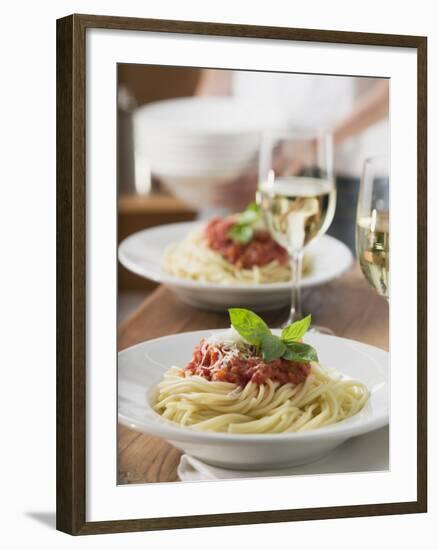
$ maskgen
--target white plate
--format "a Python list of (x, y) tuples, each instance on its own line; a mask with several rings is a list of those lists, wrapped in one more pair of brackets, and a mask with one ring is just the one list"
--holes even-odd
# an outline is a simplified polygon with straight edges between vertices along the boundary
[(187, 454), (182, 455), (177, 471), (180, 481), (199, 481), (229, 479), (241, 479), (251, 477), (261, 477), (307, 475), (356, 472), (389, 471), (389, 427), (386, 426), (372, 432), (349, 439), (326, 456), (314, 462), (275, 470), (265, 469), (249, 471), (215, 467), (207, 464)]
[(346, 440), (375, 430), (388, 424), (389, 367), (388, 353), (374, 347), (346, 339), (318, 334), (310, 334), (304, 339), (316, 348), (322, 364), (336, 369), (346, 375), (364, 383), (370, 391), (370, 398), (362, 411), (350, 418), (333, 425), (302, 433), (266, 434), (232, 434), (201, 432), (181, 427), (163, 419), (152, 410), (149, 401), (157, 384), (161, 381), (165, 371), (173, 365), (184, 366), (191, 358), (194, 347), (202, 337), (208, 337), (213, 331), (197, 331), (168, 336), (142, 343), (120, 352), (118, 358), (118, 413), (120, 422), (139, 431), (164, 438), (186, 453), (214, 466), (241, 470), (282, 468), (314, 461), (326, 455)]
[[(247, 307), (260, 311), (280, 308), (290, 301), (290, 283), (286, 282), (254, 285), (246, 284), (218, 284), (196, 281), (174, 277), (162, 271), (160, 263), (163, 251), (167, 245), (183, 240), (188, 233), (199, 227), (200, 221), (163, 225), (141, 231), (131, 235), (119, 244), (119, 260), (126, 268), (140, 276), (167, 285), (185, 302), (193, 306), (216, 311), (222, 311), (229, 307)], [(349, 268), (352, 262), (352, 254), (346, 245), (330, 236), (324, 235), (309, 245), (306, 250), (312, 260), (312, 270), (302, 280), (302, 287), (311, 287), (325, 283), (339, 276)]]

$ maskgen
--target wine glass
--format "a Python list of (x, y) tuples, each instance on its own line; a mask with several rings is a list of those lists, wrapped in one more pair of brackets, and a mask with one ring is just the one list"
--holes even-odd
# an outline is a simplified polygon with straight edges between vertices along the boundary
[[(316, 237), (326, 232), (333, 219), (336, 203), (336, 188), (333, 176), (333, 149), (331, 135), (323, 132), (307, 130), (290, 132), (272, 132), (263, 136), (260, 149), (259, 168), (259, 185), (257, 193), (257, 200), (262, 209), (266, 223), (274, 239), (288, 251), (291, 265), (291, 308), (286, 325), (302, 318), (300, 289), (302, 272), (303, 252), (307, 244)], [(328, 333), (333, 331), (320, 327), (312, 327), (316, 331)]]
[(361, 269), (368, 282), (378, 293), (389, 301), (389, 173), (389, 159), (385, 156), (371, 157), (365, 161), (361, 180), (357, 211), (356, 234), (356, 250)]

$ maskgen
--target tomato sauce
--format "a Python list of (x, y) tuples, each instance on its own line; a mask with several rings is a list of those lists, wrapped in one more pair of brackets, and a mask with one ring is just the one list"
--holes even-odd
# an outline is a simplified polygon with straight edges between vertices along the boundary
[(267, 230), (255, 230), (252, 240), (248, 243), (241, 243), (230, 238), (229, 233), (236, 221), (232, 218), (214, 218), (206, 225), (205, 234), (209, 247), (220, 254), (229, 262), (239, 268), (249, 269), (255, 266), (264, 266), (276, 260), (282, 265), (288, 265), (288, 252), (275, 241)]
[[(282, 358), (267, 362), (256, 356), (246, 357), (233, 353), (226, 346), (211, 345), (204, 340), (195, 348), (192, 360), (187, 364), (184, 370), (191, 375), (198, 375), (210, 381), (220, 381), (229, 382), (244, 386), (251, 381), (258, 384), (264, 384), (269, 379), (283, 384), (290, 383), (297, 385), (304, 382), (310, 372), (311, 367), (310, 363), (290, 361)], [(249, 350), (255, 350), (253, 346), (248, 346)]]

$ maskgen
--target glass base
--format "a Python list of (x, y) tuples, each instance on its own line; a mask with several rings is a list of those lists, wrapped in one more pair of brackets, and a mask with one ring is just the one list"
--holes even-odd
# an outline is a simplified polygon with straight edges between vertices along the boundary
[[(311, 324), (307, 332), (310, 333), (315, 333), (331, 335), (335, 335), (334, 331), (328, 327), (317, 325)], [(290, 324), (294, 321), (289, 318), (286, 322), (282, 323), (280, 327), (279, 328), (283, 329), (290, 325)]]
[(315, 325), (311, 325), (309, 328), (308, 333), (332, 335), (335, 335), (334, 331), (327, 327), (323, 326)]

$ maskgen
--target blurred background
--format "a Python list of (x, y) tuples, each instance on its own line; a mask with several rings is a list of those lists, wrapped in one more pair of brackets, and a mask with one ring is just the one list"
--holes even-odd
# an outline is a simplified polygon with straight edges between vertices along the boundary
[[(133, 115), (139, 107), (156, 101), (180, 97), (193, 96), (201, 76), (201, 70), (188, 68), (118, 64), (118, 156), (117, 160), (118, 196), (118, 242), (136, 231), (163, 223), (193, 220), (197, 216), (194, 209), (163, 188), (158, 178), (152, 176), (146, 159), (135, 158), (133, 120)], [(153, 282), (139, 277), (126, 269), (118, 263), (118, 277), (120, 321), (124, 318), (146, 294), (156, 286)]]
[[(254, 198), (257, 182), (257, 159), (260, 135), (271, 129), (317, 128), (332, 133), (334, 145), (334, 169), (338, 190), (335, 218), (328, 233), (343, 241), (353, 250), (355, 215), (360, 175), (365, 158), (378, 154), (387, 154), (389, 150), (389, 80), (340, 76), (217, 70), (174, 67), (118, 64), (118, 242), (136, 231), (157, 225), (209, 217), (213, 214), (239, 210)], [(119, 322), (123, 320), (146, 296), (157, 285), (128, 271), (118, 263)]]

